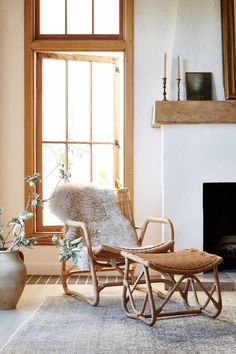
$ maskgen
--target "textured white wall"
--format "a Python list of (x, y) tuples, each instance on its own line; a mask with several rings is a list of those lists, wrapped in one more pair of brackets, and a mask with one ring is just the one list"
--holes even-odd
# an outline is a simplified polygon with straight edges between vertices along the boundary
[[(173, 60), (176, 60), (178, 54), (180, 55), (182, 84), (181, 87), (181, 93), (182, 99), (185, 99), (185, 85), (184, 72), (212, 72), (213, 78), (213, 99), (221, 100), (224, 99), (222, 72), (221, 28), (220, 1), (218, 0), (178, 0), (176, 27), (175, 36), (173, 44)], [(170, 98), (172, 99), (176, 99), (175, 89), (176, 81), (175, 82), (176, 75), (172, 75)], [(176, 62), (174, 62), (172, 66), (172, 73), (176, 72)]]
[[(165, 51), (167, 54), (167, 76), (170, 76), (172, 51), (176, 22), (176, 18), (177, 0), (171, 0), (166, 1), (158, 0), (135, 0), (135, 36), (134, 41), (135, 45), (134, 60), (134, 149), (134, 201), (135, 219), (138, 224), (142, 224), (144, 220), (147, 216), (161, 216), (161, 202), (162, 197), (161, 186), (161, 173), (162, 169), (161, 160), (161, 130), (151, 128), (152, 109), (154, 101), (162, 98), (163, 57)], [(160, 228), (153, 227), (151, 231), (155, 233), (155, 241), (161, 241), (161, 236)]]
[[(163, 214), (169, 216), (174, 222), (176, 234), (176, 248), (197, 247), (201, 249), (203, 244), (202, 182), (221, 181), (234, 181), (236, 176), (236, 169), (234, 165), (235, 137), (236, 127), (229, 125), (178, 125), (174, 126), (166, 125), (162, 127), (163, 159), (162, 163), (163, 169)], [(220, 2), (216, 0), (187, 1), (179, 0), (178, 3), (175, 38), (173, 46), (173, 57), (179, 54), (181, 58), (181, 72), (192, 71), (213, 72), (213, 99), (224, 100), (222, 69)], [(182, 90), (182, 97), (185, 98), (185, 87), (183, 79)], [(174, 83), (172, 81), (172, 93)]]
[(164, 202), (164, 213), (170, 217), (174, 221), (175, 229), (176, 249), (180, 249), (194, 247), (202, 249), (203, 245), (203, 182), (234, 182), (236, 178), (235, 151), (236, 151), (236, 126), (228, 124), (216, 125), (205, 125), (176, 125), (164, 127), (163, 132), (163, 158)]
[[(162, 98), (163, 54), (167, 51), (168, 99), (176, 98), (175, 75), (177, 53), (181, 56), (181, 71), (212, 71), (214, 75), (215, 97), (219, 99), (223, 99), (221, 67), (220, 0), (135, 0), (135, 144), (134, 167), (135, 215), (138, 223), (142, 223), (146, 216), (154, 215), (161, 215), (162, 209), (162, 133), (160, 129), (151, 129), (152, 108), (154, 101)], [(23, 20), (24, 0), (0, 0), (0, 167), (0, 203), (6, 210), (6, 219), (20, 211), (24, 205), (23, 194), (24, 159), (23, 96), (23, 33), (24, 29)], [(38, 247), (37, 250), (26, 252), (26, 261), (29, 270), (58, 269), (57, 252), (53, 247)], [(157, 241), (161, 239), (159, 229), (155, 237)], [(42, 264), (41, 269), (36, 264)]]
[[(163, 55), (167, 52), (167, 99), (176, 99), (177, 56), (180, 55), (181, 87), (181, 99), (185, 99), (185, 71), (213, 72), (213, 99), (224, 100), (222, 72), (220, 0), (170, 0), (166, 1), (150, 0), (146, 1), (136, 0), (135, 5), (135, 152), (134, 156), (135, 194), (135, 216), (140, 224), (147, 215), (161, 215), (173, 217), (172, 209), (168, 208), (166, 202), (163, 210), (162, 205), (165, 199), (164, 195), (168, 194), (171, 204), (171, 194), (173, 190), (164, 178), (169, 178), (165, 161), (172, 161), (179, 152), (173, 148), (171, 158), (169, 157), (170, 151), (175, 145), (173, 133), (169, 138), (168, 130), (172, 131), (173, 127), (167, 126), (163, 127), (165, 142), (162, 150), (162, 129), (151, 129), (151, 120), (153, 101), (162, 99)], [(181, 139), (182, 128), (179, 124), (176, 128), (176, 139)], [(189, 139), (195, 139), (195, 126), (191, 126), (192, 135), (189, 135)], [(161, 236), (158, 229), (157, 234), (158, 240)], [(200, 131), (205, 127), (200, 125)], [(174, 163), (175, 168), (179, 167)]]

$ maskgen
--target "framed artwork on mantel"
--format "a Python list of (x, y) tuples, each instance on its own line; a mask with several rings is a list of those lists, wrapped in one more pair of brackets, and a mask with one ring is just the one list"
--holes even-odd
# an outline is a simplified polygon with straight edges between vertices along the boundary
[(212, 100), (212, 73), (208, 72), (186, 72), (186, 99), (189, 100)]

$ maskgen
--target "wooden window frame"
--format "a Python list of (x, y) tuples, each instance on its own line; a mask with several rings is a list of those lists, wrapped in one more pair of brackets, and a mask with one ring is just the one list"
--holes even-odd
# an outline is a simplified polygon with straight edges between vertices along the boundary
[[(24, 131), (25, 139), (25, 152), (24, 157), (25, 171), (25, 175), (31, 175), (36, 172), (36, 168), (35, 147), (36, 143), (35, 126), (36, 122), (35, 117), (35, 101), (36, 97), (35, 76), (35, 67), (36, 53), (47, 51), (58, 52), (62, 51), (71, 52), (87, 52), (91, 51), (102, 52), (114, 52), (116, 51), (124, 53), (124, 185), (129, 188), (131, 196), (131, 200), (133, 200), (133, 128), (134, 124), (133, 119), (133, 95), (134, 91), (133, 82), (133, 62), (134, 10), (134, 0), (123, 0), (123, 38), (121, 39), (75, 39), (71, 40), (65, 39), (37, 39), (35, 31), (35, 0), (25, 0), (24, 5), (24, 16), (25, 20), (24, 29), (24, 93), (25, 125)], [(36, 232), (36, 219), (35, 216), (26, 224), (26, 234), (31, 236), (40, 235), (50, 235), (50, 232)], [(25, 200), (28, 200), (30, 193), (29, 187), (25, 186)], [(41, 244), (49, 244), (47, 239), (43, 239)]]
[[(48, 40), (62, 40), (69, 39), (76, 40), (74, 39), (85, 40), (116, 40), (123, 39), (123, 30), (124, 6), (125, 0), (119, 0), (119, 34), (94, 34), (94, 0), (92, 0), (92, 34), (67, 34), (67, 11), (65, 11), (65, 30), (66, 34), (40, 34), (40, 0), (35, 0), (36, 12), (37, 16), (35, 16), (35, 38), (39, 40), (41, 39)], [(65, 7), (67, 7), (67, 0), (65, 0)]]
[[(92, 165), (93, 161), (93, 145), (109, 145), (113, 147), (113, 155), (114, 159), (113, 174), (114, 186), (116, 178), (120, 179), (119, 166), (119, 124), (120, 118), (118, 108), (119, 110), (119, 80), (116, 73), (117, 67), (119, 68), (119, 59), (114, 57), (99, 56), (91, 55), (52, 53), (40, 53), (42, 52), (36, 54), (36, 93), (36, 113), (35, 111), (37, 129), (36, 134), (36, 148), (37, 152), (36, 161), (36, 171), (42, 171), (43, 150), (42, 148), (44, 144), (61, 144), (65, 146), (65, 168), (68, 169), (68, 146), (70, 145), (85, 144), (90, 146), (90, 182), (92, 182), (93, 174), (93, 169)], [(68, 136), (68, 66), (67, 61), (71, 61), (73, 60), (90, 63), (90, 104), (92, 104), (92, 63), (108, 63), (109, 65), (113, 65), (114, 87), (114, 136), (113, 141), (94, 141), (92, 137), (93, 115), (92, 107), (90, 107), (90, 137), (86, 141), (70, 140)], [(43, 81), (42, 66), (43, 59), (61, 60), (65, 60), (65, 74), (66, 82), (65, 86), (66, 90), (65, 95), (66, 106), (65, 119), (66, 128), (65, 133), (65, 138), (62, 140), (43, 140), (42, 123), (42, 83)], [(38, 208), (36, 214), (36, 230), (41, 233), (46, 232), (51, 232), (55, 233), (60, 232), (62, 226), (54, 225), (43, 225), (43, 212), (42, 208)], [(43, 184), (37, 184), (37, 193), (43, 195)], [(116, 96), (116, 90), (118, 94)]]

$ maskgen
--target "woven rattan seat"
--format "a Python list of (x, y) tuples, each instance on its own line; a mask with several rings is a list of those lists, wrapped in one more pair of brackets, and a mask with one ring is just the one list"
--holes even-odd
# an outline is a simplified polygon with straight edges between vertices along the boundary
[(223, 259), (217, 255), (211, 254), (201, 251), (197, 249), (188, 249), (177, 252), (166, 253), (160, 254), (148, 254), (140, 253), (137, 255), (146, 262), (147, 266), (153, 269), (164, 273), (175, 274), (183, 274), (190, 275), (202, 272), (205, 272), (213, 268), (221, 263)]
[(121, 259), (124, 263), (124, 257), (120, 255), (121, 251), (132, 252), (132, 253), (145, 255), (146, 254), (154, 254), (166, 252), (174, 248), (174, 241), (171, 240), (167, 242), (156, 246), (151, 246), (132, 248), (126, 248), (116, 247), (104, 244), (101, 245), (95, 248), (93, 248), (93, 253), (96, 260), (96, 257), (100, 259), (108, 259), (112, 258)]

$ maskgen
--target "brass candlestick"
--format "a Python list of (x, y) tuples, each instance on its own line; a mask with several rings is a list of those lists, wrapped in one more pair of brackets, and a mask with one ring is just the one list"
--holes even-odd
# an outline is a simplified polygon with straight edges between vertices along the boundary
[(163, 100), (167, 100), (166, 95), (167, 95), (166, 90), (166, 86), (167, 78), (165, 77), (161, 80), (163, 80)]
[(181, 79), (179, 78), (176, 79), (177, 83), (177, 100), (180, 101), (180, 83)]

